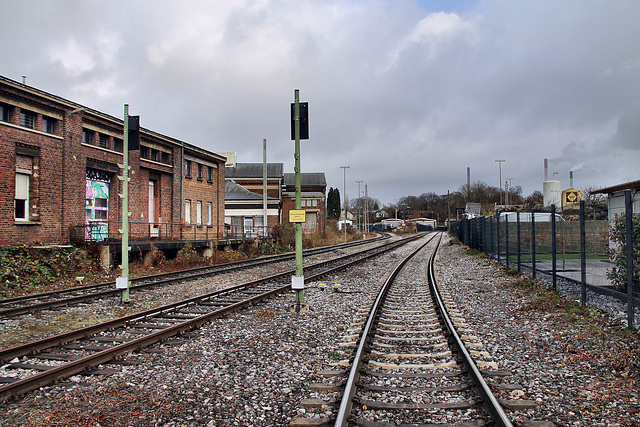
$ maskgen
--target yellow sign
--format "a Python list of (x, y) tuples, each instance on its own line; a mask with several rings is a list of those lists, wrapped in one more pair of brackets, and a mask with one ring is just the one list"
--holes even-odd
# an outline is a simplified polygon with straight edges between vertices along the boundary
[(572, 188), (563, 191), (562, 204), (563, 209), (571, 208), (575, 208), (579, 207), (579, 205), (581, 198), (581, 191)]
[(289, 222), (296, 223), (304, 223), (306, 220), (306, 211), (304, 210), (290, 210), (289, 213)]

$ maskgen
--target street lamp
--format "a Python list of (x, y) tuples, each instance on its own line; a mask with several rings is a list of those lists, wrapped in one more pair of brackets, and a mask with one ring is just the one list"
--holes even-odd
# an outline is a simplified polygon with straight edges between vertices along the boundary
[(504, 159), (500, 160), (496, 160), (494, 161), (499, 163), (499, 178), (500, 196), (500, 203), (502, 206), (503, 201), (502, 188), (501, 166), (504, 161), (505, 163), (505, 160)]
[(350, 166), (341, 166), (339, 167), (343, 169), (343, 190), (344, 212), (344, 217), (343, 221), (344, 233), (344, 238), (345, 244), (347, 240), (346, 233), (346, 229), (347, 211), (347, 207), (346, 186), (346, 169), (350, 168)]
[(360, 205), (356, 215), (356, 229), (359, 230), (358, 223), (359, 225), (359, 219), (361, 207), (360, 199), (361, 197), (361, 193), (360, 186), (363, 181), (361, 180), (356, 180), (358, 181), (354, 181), (358, 184), (358, 201)]

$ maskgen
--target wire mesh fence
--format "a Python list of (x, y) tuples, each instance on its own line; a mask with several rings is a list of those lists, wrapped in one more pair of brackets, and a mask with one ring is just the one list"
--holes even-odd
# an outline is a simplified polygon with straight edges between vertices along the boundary
[[(615, 298), (627, 305), (629, 328), (634, 326), (634, 307), (640, 307), (640, 286), (638, 280), (640, 265), (638, 250), (638, 231), (632, 232), (632, 225), (622, 232), (627, 238), (614, 240), (612, 229), (615, 225), (608, 220), (588, 220), (582, 203), (577, 221), (566, 221), (559, 215), (555, 214), (555, 207), (549, 212), (513, 212), (461, 220), (452, 224), (451, 231), (465, 245), (483, 252), (509, 269), (530, 272), (534, 279), (539, 274), (550, 275), (552, 286), (555, 290), (558, 279), (568, 280), (581, 285), (581, 304), (588, 304), (586, 290)], [(640, 231), (640, 215), (636, 214), (637, 227)], [(629, 208), (627, 215), (634, 217)]]

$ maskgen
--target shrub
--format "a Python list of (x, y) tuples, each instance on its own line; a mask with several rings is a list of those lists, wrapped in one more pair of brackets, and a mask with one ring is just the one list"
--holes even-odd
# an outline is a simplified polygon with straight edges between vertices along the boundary
[[(626, 293), (627, 285), (627, 259), (626, 255), (627, 251), (626, 232), (626, 216), (621, 215), (616, 217), (613, 225), (610, 230), (610, 239), (617, 244), (617, 249), (611, 254), (615, 265), (606, 275), (612, 282), (615, 288)], [(640, 277), (640, 215), (632, 215), (633, 269), (634, 290), (638, 292), (638, 281)]]

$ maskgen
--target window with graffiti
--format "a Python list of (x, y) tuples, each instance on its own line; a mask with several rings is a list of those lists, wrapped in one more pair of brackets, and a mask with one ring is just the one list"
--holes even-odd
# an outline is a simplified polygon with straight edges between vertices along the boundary
[(85, 238), (89, 240), (100, 241), (105, 240), (108, 236), (108, 223), (109, 217), (108, 213), (109, 185), (110, 175), (105, 172), (88, 168), (86, 176), (86, 189), (85, 194), (86, 203), (85, 207), (86, 211), (86, 217), (85, 224), (87, 225)]

